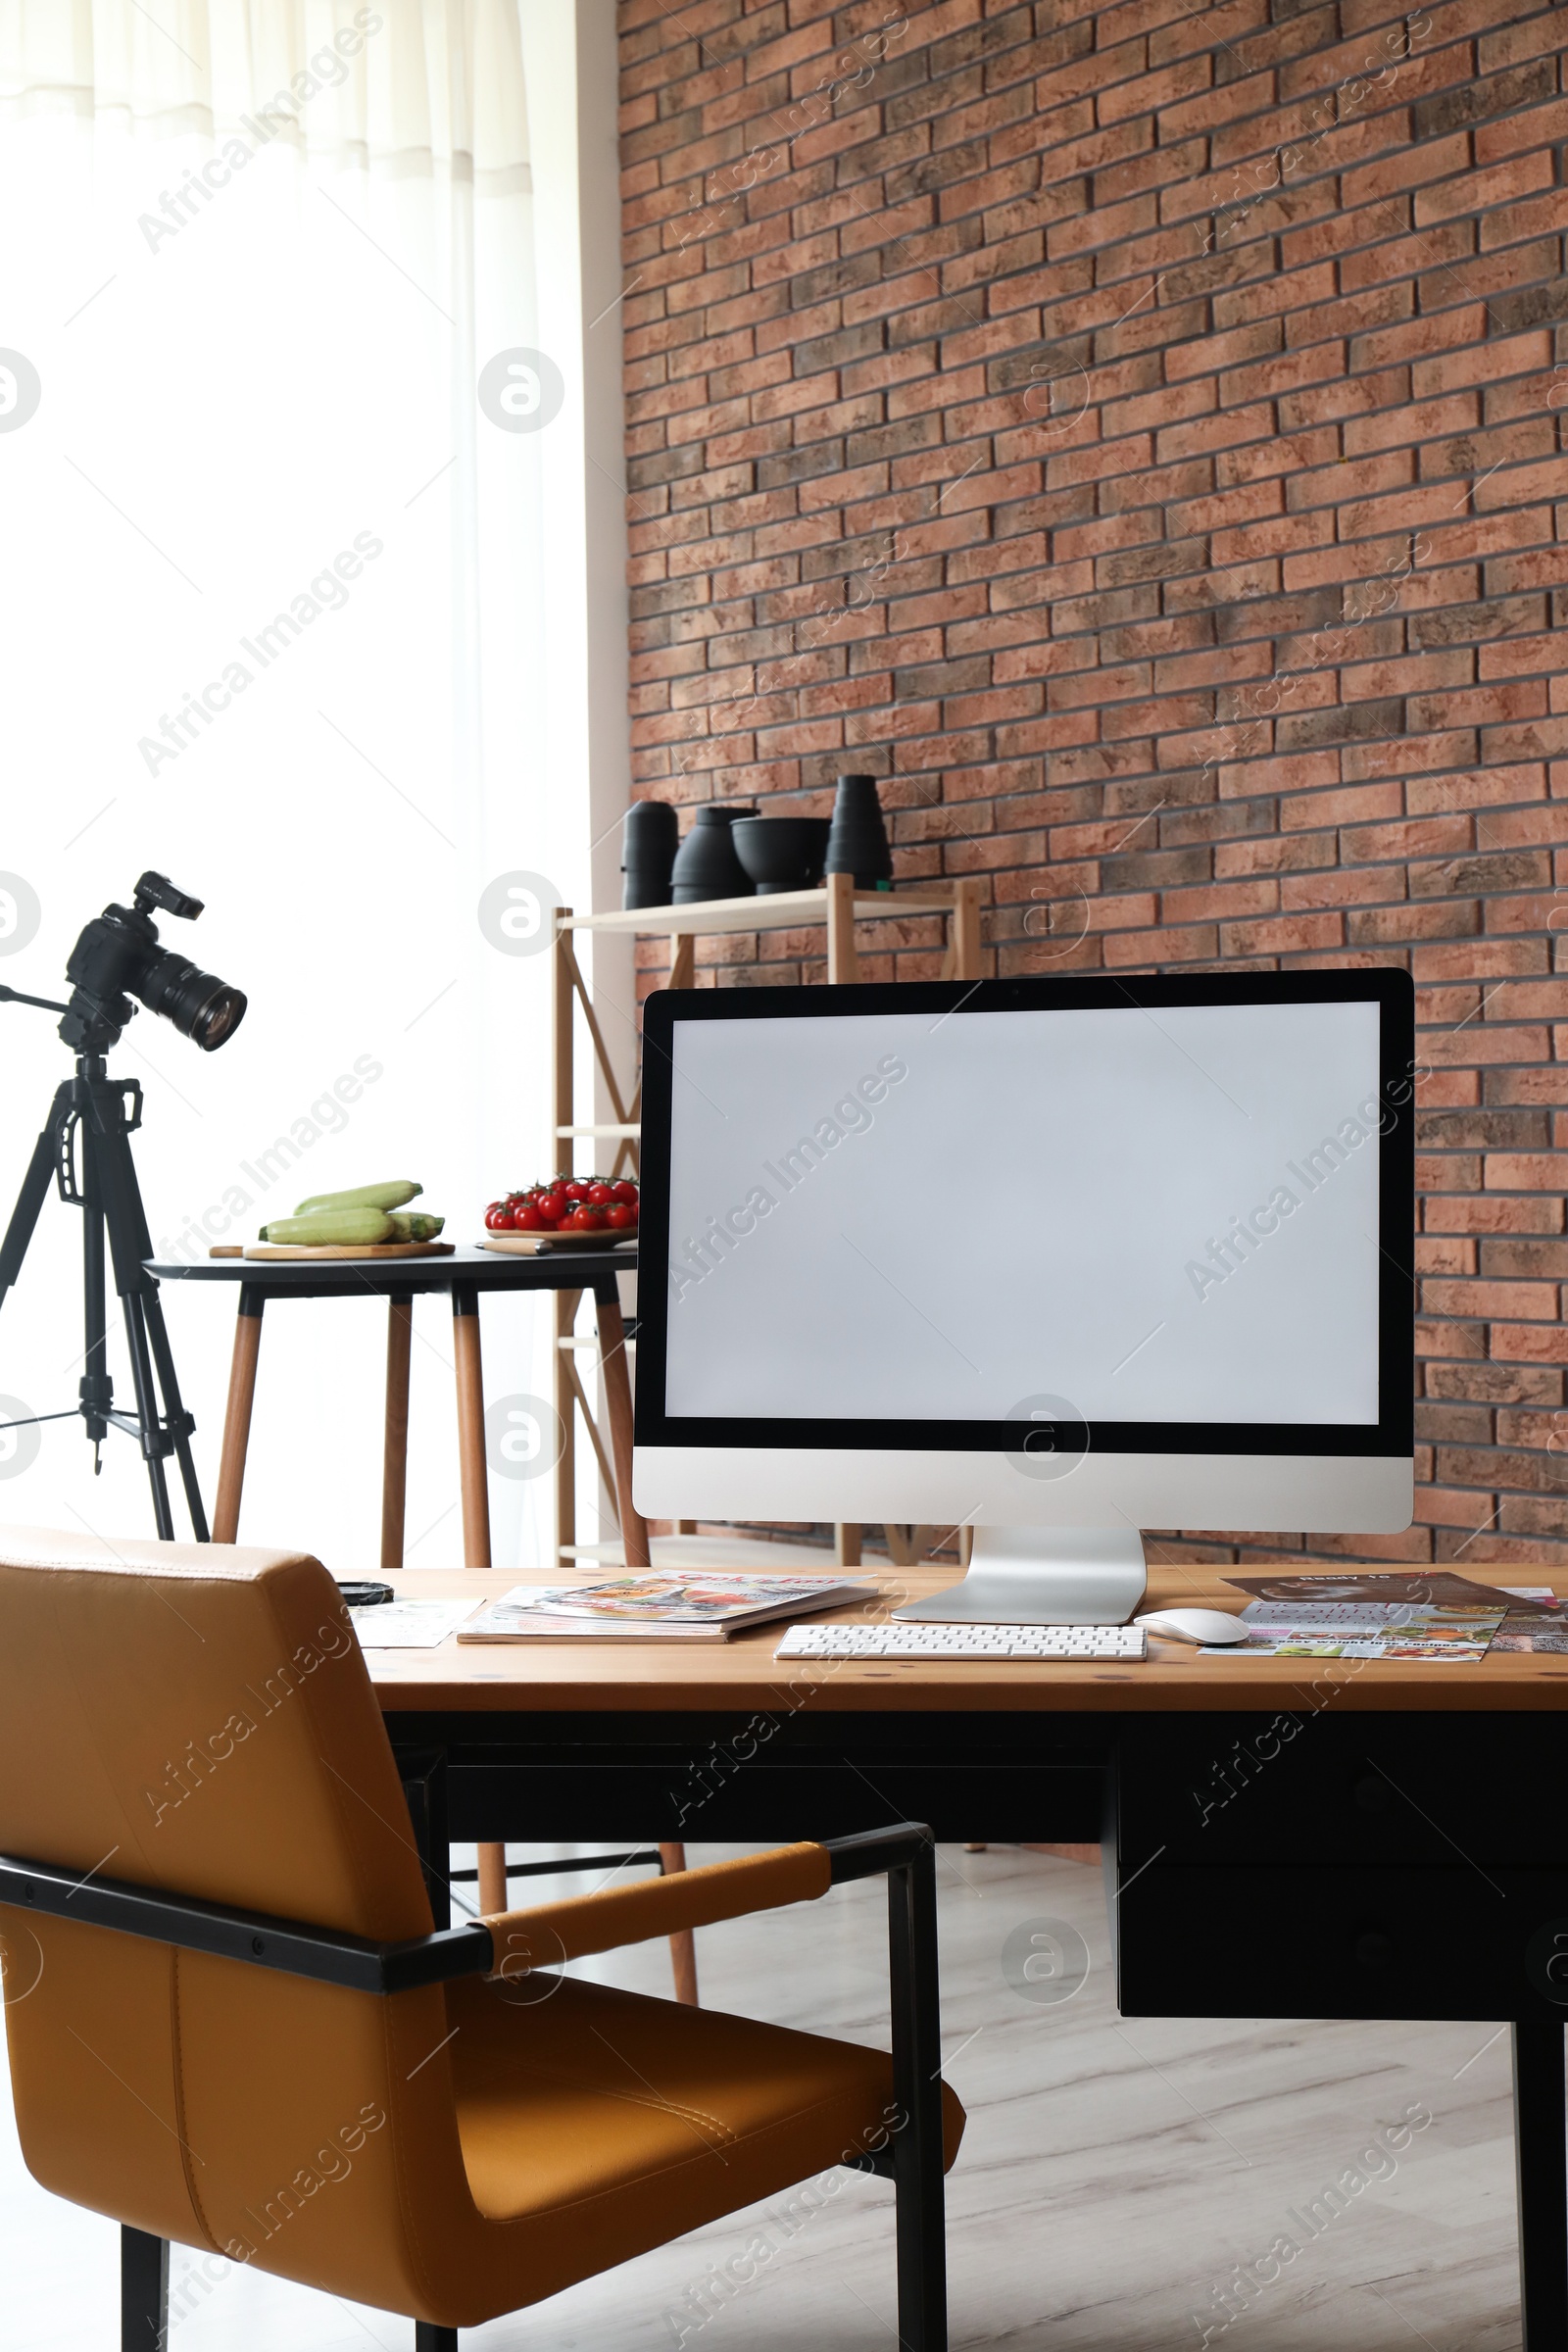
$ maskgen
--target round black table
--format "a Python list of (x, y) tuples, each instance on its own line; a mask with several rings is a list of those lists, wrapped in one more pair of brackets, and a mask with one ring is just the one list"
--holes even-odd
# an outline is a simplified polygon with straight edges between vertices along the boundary
[[(616, 1275), (637, 1269), (636, 1246), (612, 1249), (559, 1249), (529, 1257), (465, 1246), (447, 1255), (402, 1258), (273, 1260), (227, 1254), (188, 1263), (149, 1260), (148, 1269), (159, 1281), (238, 1285), (238, 1312), (212, 1535), (219, 1544), (236, 1542), (265, 1307), (269, 1300), (377, 1297), (389, 1301), (380, 1565), (403, 1565), (412, 1306), (416, 1295), (447, 1292), (453, 1310), (465, 1565), (489, 1567), (491, 1558), (478, 1302), (481, 1292), (544, 1291), (594, 1295), (620, 1527), (628, 1567), (649, 1565), (647, 1529), (631, 1497), (632, 1407)], [(573, 1296), (566, 1321), (576, 1314)]]

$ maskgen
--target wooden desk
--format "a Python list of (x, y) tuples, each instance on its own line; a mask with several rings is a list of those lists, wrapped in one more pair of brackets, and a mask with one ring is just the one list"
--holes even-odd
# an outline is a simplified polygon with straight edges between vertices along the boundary
[[(1164, 1642), (1141, 1665), (890, 1661), (776, 1663), (767, 1627), (720, 1647), (482, 1645), (373, 1655), (370, 1668), (423, 1836), (434, 1855), (446, 1838), (784, 1840), (920, 1819), (942, 1839), (1103, 1841), (1120, 2009), (1127, 2015), (1509, 2020), (1513, 2024), (1525, 2352), (1568, 2352), (1568, 2178), (1563, 2034), (1568, 1979), (1568, 1808), (1562, 1801), (1568, 1657), (1498, 1654), (1470, 1665), (1212, 1658)], [(408, 1595), (495, 1595), (527, 1576), (452, 1570), (395, 1576)], [(1155, 1570), (1149, 1602), (1242, 1603), (1219, 1580)], [(940, 1587), (942, 1575), (900, 1570), (879, 1579), (887, 1601)], [(1538, 1571), (1465, 1564), (1480, 1582), (1556, 1582)]]
[[(1473, 1665), (1344, 1661), (1318, 1668), (1300, 1660), (1203, 1657), (1186, 1643), (1152, 1640), (1148, 1660), (1128, 1665), (976, 1661), (775, 1662), (780, 1628), (769, 1625), (718, 1644), (445, 1644), (435, 1652), (376, 1653), (370, 1667), (385, 1711), (396, 1716), (412, 1706), (485, 1712), (791, 1709), (788, 1692), (809, 1677), (811, 1706), (828, 1712), (993, 1709), (1030, 1713), (1272, 1711), (1314, 1704), (1305, 1694), (1316, 1674), (1337, 1677), (1339, 1710), (1449, 1711), (1568, 1709), (1568, 1658), (1497, 1654)], [(514, 1585), (593, 1581), (595, 1572), (561, 1578), (543, 1570), (473, 1574), (456, 1570), (398, 1572), (390, 1581), (408, 1597), (495, 1597)], [(1145, 1608), (1196, 1604), (1238, 1610), (1249, 1596), (1224, 1584), (1217, 1573), (1153, 1568)], [(880, 1585), (884, 1609), (953, 1585), (952, 1569), (861, 1570), (856, 1576)], [(1475, 1582), (1532, 1582), (1568, 1592), (1568, 1579), (1524, 1569), (1465, 1567)], [(874, 1612), (869, 1604), (824, 1613), (812, 1622), (858, 1622)]]

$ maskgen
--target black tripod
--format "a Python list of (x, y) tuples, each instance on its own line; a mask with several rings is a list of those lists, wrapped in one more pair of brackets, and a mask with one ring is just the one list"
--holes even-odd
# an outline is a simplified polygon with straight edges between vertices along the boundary
[[(74, 1076), (59, 1086), (27, 1169), (0, 1250), (0, 1302), (15, 1284), (52, 1179), (63, 1201), (82, 1209), (85, 1351), (77, 1411), (97, 1451), (112, 1426), (137, 1437), (149, 1473), (158, 1537), (172, 1542), (173, 1533), (165, 1463), (172, 1452), (177, 1460), (196, 1542), (210, 1541), (190, 1446), (195, 1421), (182, 1405), (156, 1280), (145, 1268), (152, 1247), (128, 1141), (142, 1119), (142, 1093), (139, 1081), (110, 1079), (102, 1053), (76, 1055)], [(106, 1232), (129, 1348), (136, 1405), (134, 1415), (115, 1408), (106, 1348)]]

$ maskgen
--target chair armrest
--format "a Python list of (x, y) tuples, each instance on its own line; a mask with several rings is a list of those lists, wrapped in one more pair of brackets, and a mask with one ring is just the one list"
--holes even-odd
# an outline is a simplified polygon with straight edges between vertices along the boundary
[(743, 1858), (482, 1918), (494, 1943), (497, 1972), (516, 1974), (732, 1918), (821, 1896), (834, 1881), (829, 1848), (816, 1842), (801, 1842)]
[(934, 1832), (924, 1825), (905, 1821), (882, 1829), (822, 1841), (830, 1860), (833, 1885), (906, 1868), (935, 1847)]
[(382, 1996), (491, 1970), (494, 1955), (490, 1938), (470, 1924), (401, 1941), (381, 1943), (317, 1926), (0, 1854), (0, 1904), (104, 1929), (125, 1936)]

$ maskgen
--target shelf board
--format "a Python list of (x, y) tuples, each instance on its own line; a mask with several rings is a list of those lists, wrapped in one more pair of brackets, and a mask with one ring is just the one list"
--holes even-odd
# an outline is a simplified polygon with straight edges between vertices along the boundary
[[(828, 918), (828, 892), (820, 889), (705, 902), (679, 906), (649, 907), (566, 918), (562, 929), (661, 936), (704, 936), (825, 924)], [(944, 888), (857, 893), (853, 903), (857, 921), (895, 920), (913, 915), (952, 914), (956, 904), (953, 885)]]

